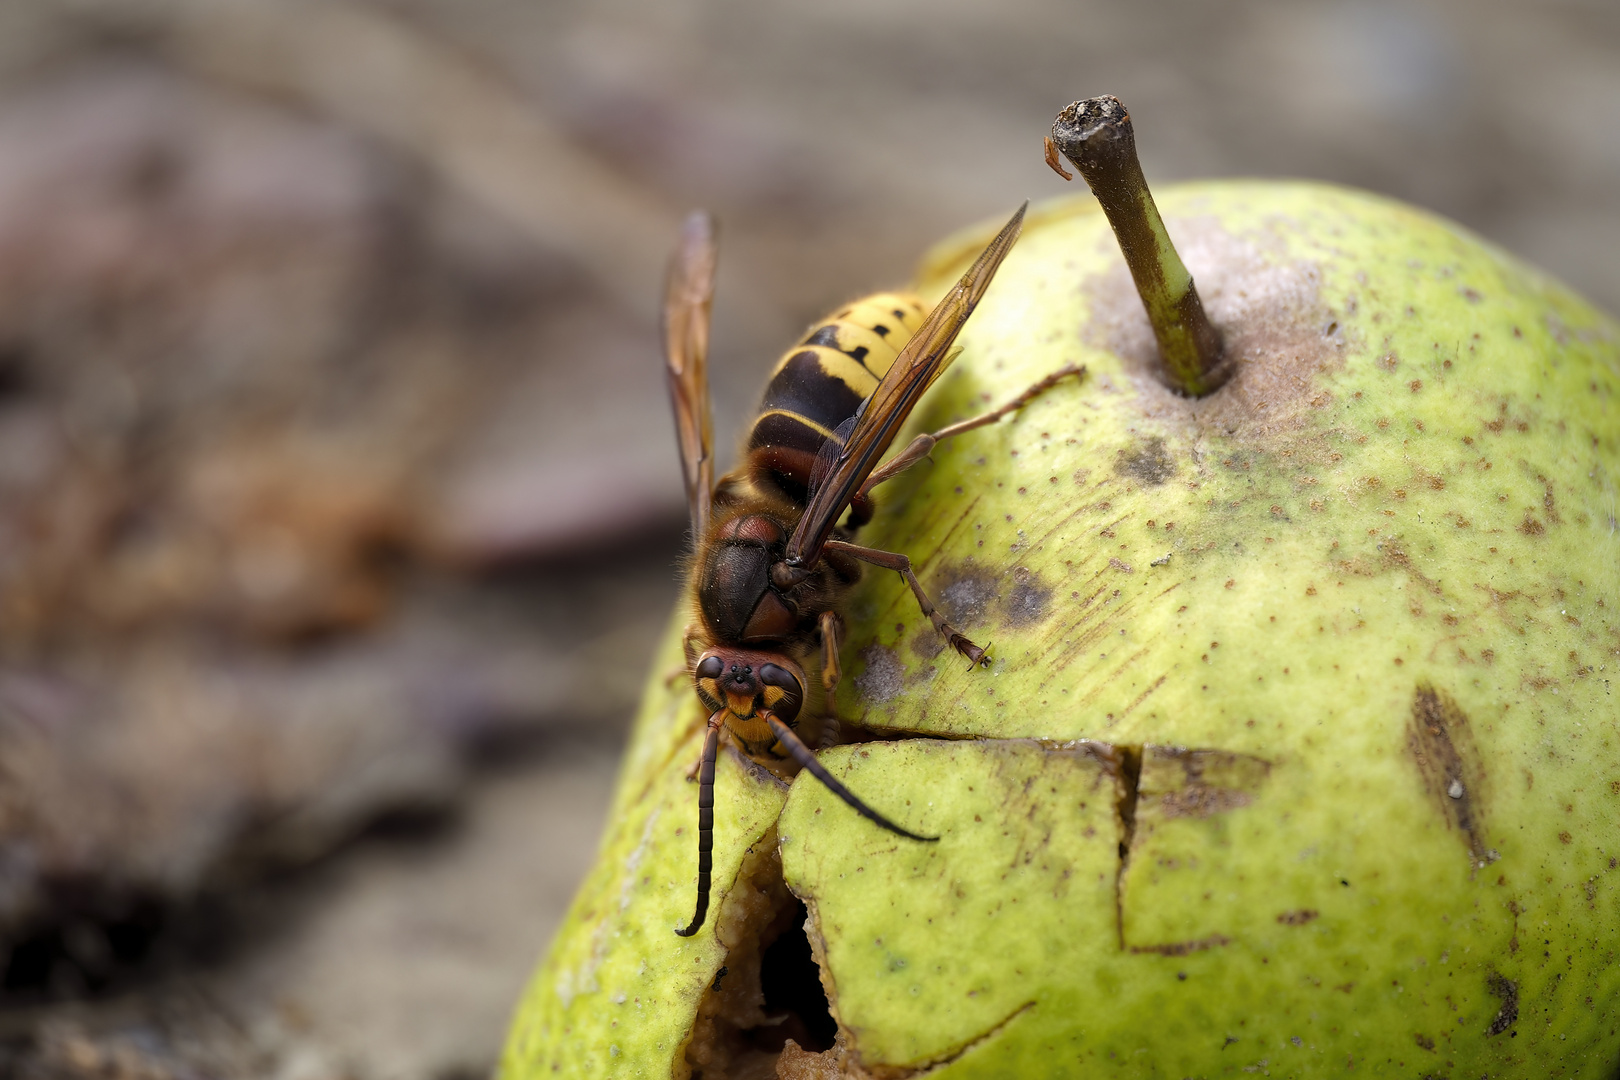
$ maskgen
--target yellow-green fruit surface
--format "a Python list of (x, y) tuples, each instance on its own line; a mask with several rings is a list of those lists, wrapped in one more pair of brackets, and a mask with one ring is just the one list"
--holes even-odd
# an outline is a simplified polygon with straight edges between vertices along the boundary
[[(803, 901), (841, 1046), (792, 1075), (987, 1077), (1615, 1077), (1620, 1057), (1620, 609), (1620, 328), (1557, 284), (1442, 220), (1369, 195), (1316, 185), (1236, 182), (1171, 187), (1158, 203), (1239, 368), (1231, 384), (1202, 402), (1175, 397), (1153, 377), (1151, 335), (1106, 221), (1088, 198), (1040, 205), (959, 342), (963, 352), (911, 421), (927, 430), (982, 410), (1069, 361), (1088, 366), (1005, 422), (942, 444), (928, 462), (888, 485), (861, 542), (911, 555), (924, 586), (995, 661), (977, 672), (945, 650), (897, 576), (870, 571), (847, 603), (841, 716), (895, 738), (832, 749), (822, 758), (852, 789), (935, 844), (898, 839), (859, 818), (806, 774), (789, 787), (725, 754), (716, 787), (716, 912), (695, 939), (675, 936), (694, 900), (696, 791), (686, 772), (700, 750), (702, 717), (689, 685), (665, 681), (680, 659), (677, 625), (656, 661), (598, 860), (517, 1013), (502, 1068), (504, 1078), (721, 1076), (694, 1022), (718, 972), (748, 944), (726, 938), (774, 852), (790, 891)], [(982, 230), (941, 246), (922, 268), (920, 291), (940, 295), (990, 234)]]

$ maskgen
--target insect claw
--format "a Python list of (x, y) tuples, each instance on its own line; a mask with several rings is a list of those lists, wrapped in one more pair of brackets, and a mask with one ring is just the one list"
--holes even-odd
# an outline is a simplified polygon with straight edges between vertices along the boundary
[(971, 661), (968, 671), (972, 671), (974, 667), (982, 665), (987, 666), (989, 662), (986, 656), (986, 650), (979, 647), (970, 640), (959, 634), (952, 634), (949, 639), (949, 644), (960, 654)]

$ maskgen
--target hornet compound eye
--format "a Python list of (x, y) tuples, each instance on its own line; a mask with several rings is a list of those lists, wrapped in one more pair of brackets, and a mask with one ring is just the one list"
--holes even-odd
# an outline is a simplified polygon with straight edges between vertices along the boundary
[(723, 674), (724, 664), (718, 656), (711, 655), (703, 659), (697, 666), (694, 673), (697, 679), (717, 679)]
[(793, 673), (777, 665), (767, 663), (761, 666), (758, 676), (766, 688), (765, 696), (767, 707), (786, 723), (792, 723), (802, 706), (804, 695), (803, 688), (798, 679)]

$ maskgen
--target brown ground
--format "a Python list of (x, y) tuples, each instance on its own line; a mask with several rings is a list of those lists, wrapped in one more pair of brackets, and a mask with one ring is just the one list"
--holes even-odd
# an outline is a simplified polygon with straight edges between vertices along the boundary
[(506, 1014), (590, 858), (625, 721), (672, 598), (682, 512), (654, 331), (661, 265), (683, 209), (707, 204), (724, 222), (714, 366), (720, 438), (729, 445), (775, 351), (812, 317), (856, 293), (901, 280), (926, 244), (960, 225), (1063, 190), (1038, 149), (1053, 112), (1077, 96), (1113, 92), (1130, 105), (1149, 180), (1232, 174), (1308, 176), (1361, 185), (1436, 209), (1543, 265), (1612, 311), (1620, 297), (1620, 12), (1609, 2), (1057, 3), (748, 4), (484, 0), (11, 0), (0, 5), (0, 951), (0, 1076), (451, 1078), (484, 1074), (495, 1059)]

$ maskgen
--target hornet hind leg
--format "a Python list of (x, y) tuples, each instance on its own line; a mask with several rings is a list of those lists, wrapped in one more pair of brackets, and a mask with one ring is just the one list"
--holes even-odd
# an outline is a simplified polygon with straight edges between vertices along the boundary
[(856, 500), (866, 500), (874, 486), (898, 475), (929, 455), (938, 443), (995, 422), (1041, 395), (1068, 376), (1083, 377), (1086, 370), (1083, 365), (1070, 364), (1052, 373), (1029, 387), (1012, 400), (989, 412), (957, 423), (930, 434), (919, 435), (891, 460), (872, 472), (855, 496)]

